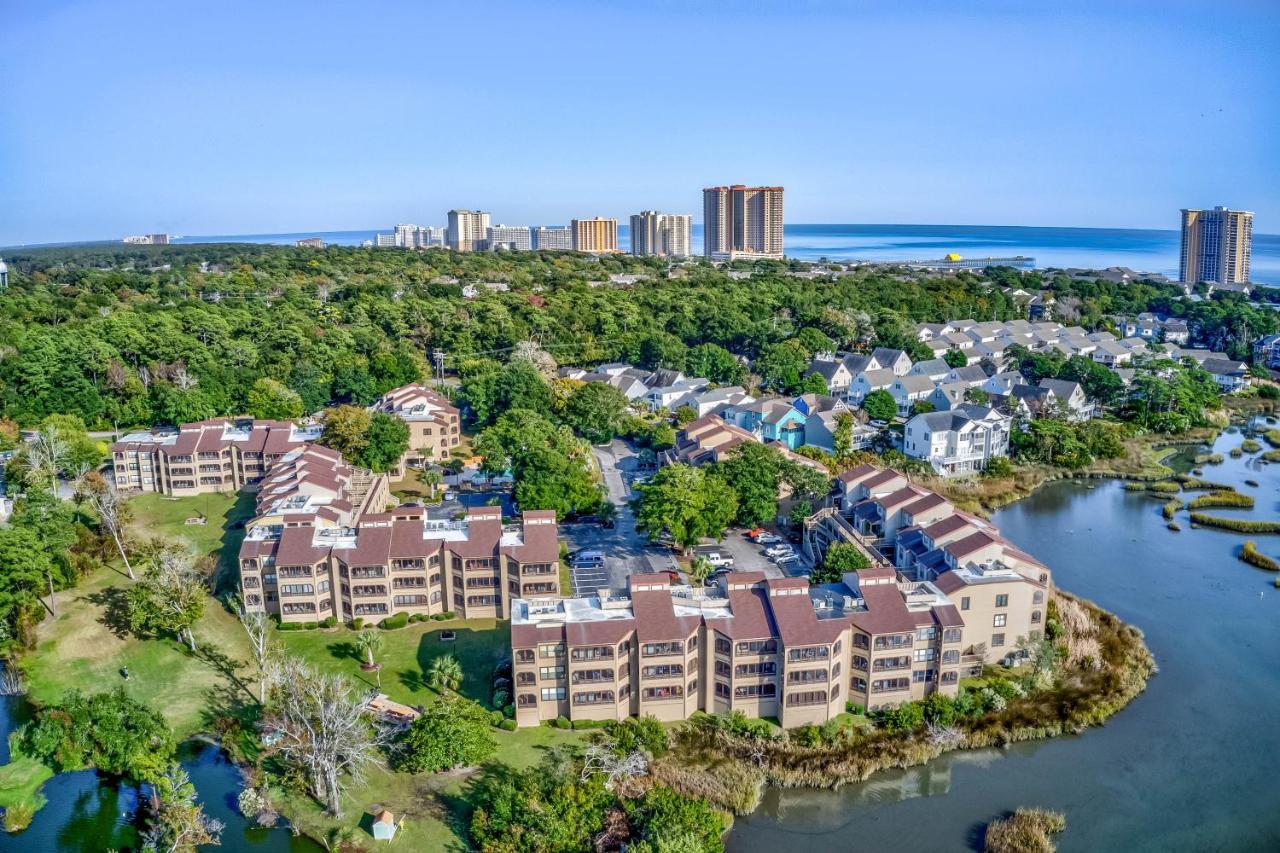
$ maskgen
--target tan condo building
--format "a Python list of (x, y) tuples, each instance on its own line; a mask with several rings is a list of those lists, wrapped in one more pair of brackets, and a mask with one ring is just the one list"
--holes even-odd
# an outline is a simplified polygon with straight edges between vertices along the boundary
[(183, 424), (179, 429), (131, 433), (112, 445), (111, 452), (116, 487), (123, 492), (154, 492), (177, 497), (236, 490), (257, 484), (276, 460), (320, 437), (323, 428), (318, 425), (302, 426), (288, 422), (241, 418), (219, 419)]
[(681, 720), (698, 710), (719, 714), (740, 711), (751, 717), (775, 717), (784, 728), (823, 723), (844, 712), (849, 702), (876, 710), (939, 692), (953, 696), (958, 690), (965, 639), (963, 618), (935, 584), (900, 581), (892, 568), (874, 568), (846, 575), (842, 583), (810, 588), (806, 578), (767, 579), (763, 573), (733, 572), (712, 589), (670, 586), (665, 576), (632, 574), (628, 591), (612, 591), (593, 598), (519, 600), (512, 608), (512, 637), (516, 718), (521, 727), (562, 716), (572, 719), (616, 719), (649, 714), (665, 721)]
[(487, 247), (488, 232), (490, 227), (490, 213), (483, 211), (476, 211), (461, 209), (448, 210), (446, 237), (448, 248), (457, 251), (484, 251)]
[(375, 621), (400, 613), (432, 615), (449, 611), (463, 618), (509, 618), (513, 601), (520, 597), (556, 596), (560, 593), (558, 529), (553, 511), (526, 511), (518, 525), (505, 526), (498, 507), (472, 508), (463, 520), (432, 520), (421, 506), (393, 507), (386, 478), (349, 466), (332, 450), (314, 445), (278, 461), (258, 493), (257, 514), (248, 524), (239, 555), (242, 595), (247, 607), (276, 615), (284, 622), (365, 619)]
[(703, 189), (704, 213), (704, 255), (714, 260), (755, 259), (781, 259), (783, 255), (783, 187), (750, 187), (736, 185)]
[(574, 251), (602, 254), (607, 253), (614, 253), (618, 252), (617, 230), (617, 219), (596, 218), (590, 219), (572, 219), (570, 225)]
[(394, 415), (404, 420), (409, 429), (408, 447), (392, 474), (396, 479), (403, 476), (406, 465), (423, 465), (429, 462), (442, 463), (448, 459), (451, 451), (459, 445), (461, 436), (459, 411), (445, 396), (421, 384), (411, 384), (387, 392), (372, 405), (372, 410)]
[(1249, 283), (1250, 276), (1253, 212), (1237, 211), (1215, 206), (1212, 210), (1182, 209), (1181, 229), (1180, 281), (1191, 284), (1205, 282), (1220, 284)]

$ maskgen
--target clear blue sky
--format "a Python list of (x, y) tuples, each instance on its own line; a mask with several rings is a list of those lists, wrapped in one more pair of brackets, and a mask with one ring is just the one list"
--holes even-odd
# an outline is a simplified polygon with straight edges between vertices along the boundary
[(1280, 233), (1280, 2), (1263, 1), (937, 2), (712, 1), (391, 3), (0, 0), (0, 244), (101, 238), (154, 230), (195, 235), (385, 227), (395, 222), (442, 223), (450, 206), (490, 209), (496, 222), (543, 223), (599, 214), (622, 217), (645, 207), (700, 214), (700, 187), (729, 182), (785, 184), (790, 222), (881, 222), (1176, 227), (1178, 207), (1220, 204), (1254, 209), (1257, 232)]

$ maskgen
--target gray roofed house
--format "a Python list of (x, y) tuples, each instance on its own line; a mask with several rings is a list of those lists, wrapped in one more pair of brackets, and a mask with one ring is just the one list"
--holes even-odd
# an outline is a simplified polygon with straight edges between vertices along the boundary
[(944, 359), (936, 358), (914, 363), (907, 375), (925, 376), (936, 382), (943, 380), (952, 368)]
[(1239, 390), (1249, 385), (1250, 381), (1247, 364), (1226, 358), (1211, 357), (1205, 359), (1201, 365), (1203, 369), (1212, 375), (1224, 393), (1231, 393)]
[(988, 377), (985, 371), (979, 365), (968, 365), (961, 367), (952, 369), (944, 381), (949, 383), (956, 382), (963, 382), (972, 386), (980, 385), (986, 382)]
[(928, 461), (938, 473), (947, 476), (975, 473), (984, 469), (992, 458), (1007, 455), (1011, 422), (1010, 418), (988, 407), (964, 403), (952, 410), (920, 414), (908, 421), (904, 430), (903, 449), (907, 456)]

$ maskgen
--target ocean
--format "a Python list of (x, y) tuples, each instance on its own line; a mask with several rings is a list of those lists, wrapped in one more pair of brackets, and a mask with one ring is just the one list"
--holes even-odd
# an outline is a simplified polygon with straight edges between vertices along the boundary
[[(1026, 256), (1034, 258), (1037, 267), (1071, 267), (1100, 268), (1123, 265), (1139, 271), (1159, 273), (1173, 277), (1178, 276), (1179, 234), (1176, 230), (1158, 230), (957, 225), (863, 224), (788, 224), (784, 230), (785, 255), (803, 260), (882, 261), (932, 260), (953, 252), (967, 258)], [(319, 237), (335, 245), (358, 245), (380, 233), (391, 233), (392, 227), (366, 230), (275, 234), (182, 236), (175, 243), (225, 242), (288, 243), (308, 237)], [(1280, 284), (1280, 235), (1254, 234), (1251, 278), (1257, 283)], [(630, 246), (627, 224), (619, 223), (619, 246)], [(693, 231), (695, 252), (702, 248), (702, 228), (695, 224)]]

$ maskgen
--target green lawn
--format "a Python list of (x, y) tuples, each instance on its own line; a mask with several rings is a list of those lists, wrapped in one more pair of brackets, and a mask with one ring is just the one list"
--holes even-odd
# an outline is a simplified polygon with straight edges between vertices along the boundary
[(421, 469), (407, 468), (403, 478), (388, 484), (392, 495), (402, 500), (409, 501), (421, 501), (425, 503), (438, 503), (440, 498), (433, 486), (423, 481)]
[[(425, 682), (428, 667), (435, 658), (450, 654), (458, 659), (465, 672), (460, 694), (489, 707), (493, 668), (509, 655), (510, 623), (487, 619), (415, 623), (401, 629), (382, 632), (383, 647), (377, 659), (381, 664), (381, 690), (396, 701), (415, 706), (431, 704), (438, 696)], [(279, 632), (278, 636), (286, 651), (327, 670), (342, 672), (357, 682), (376, 686), (375, 676), (360, 669), (361, 660), (354, 643), (355, 632), (345, 627), (330, 630)], [(456, 639), (447, 643), (439, 638), (443, 631), (454, 631)]]

